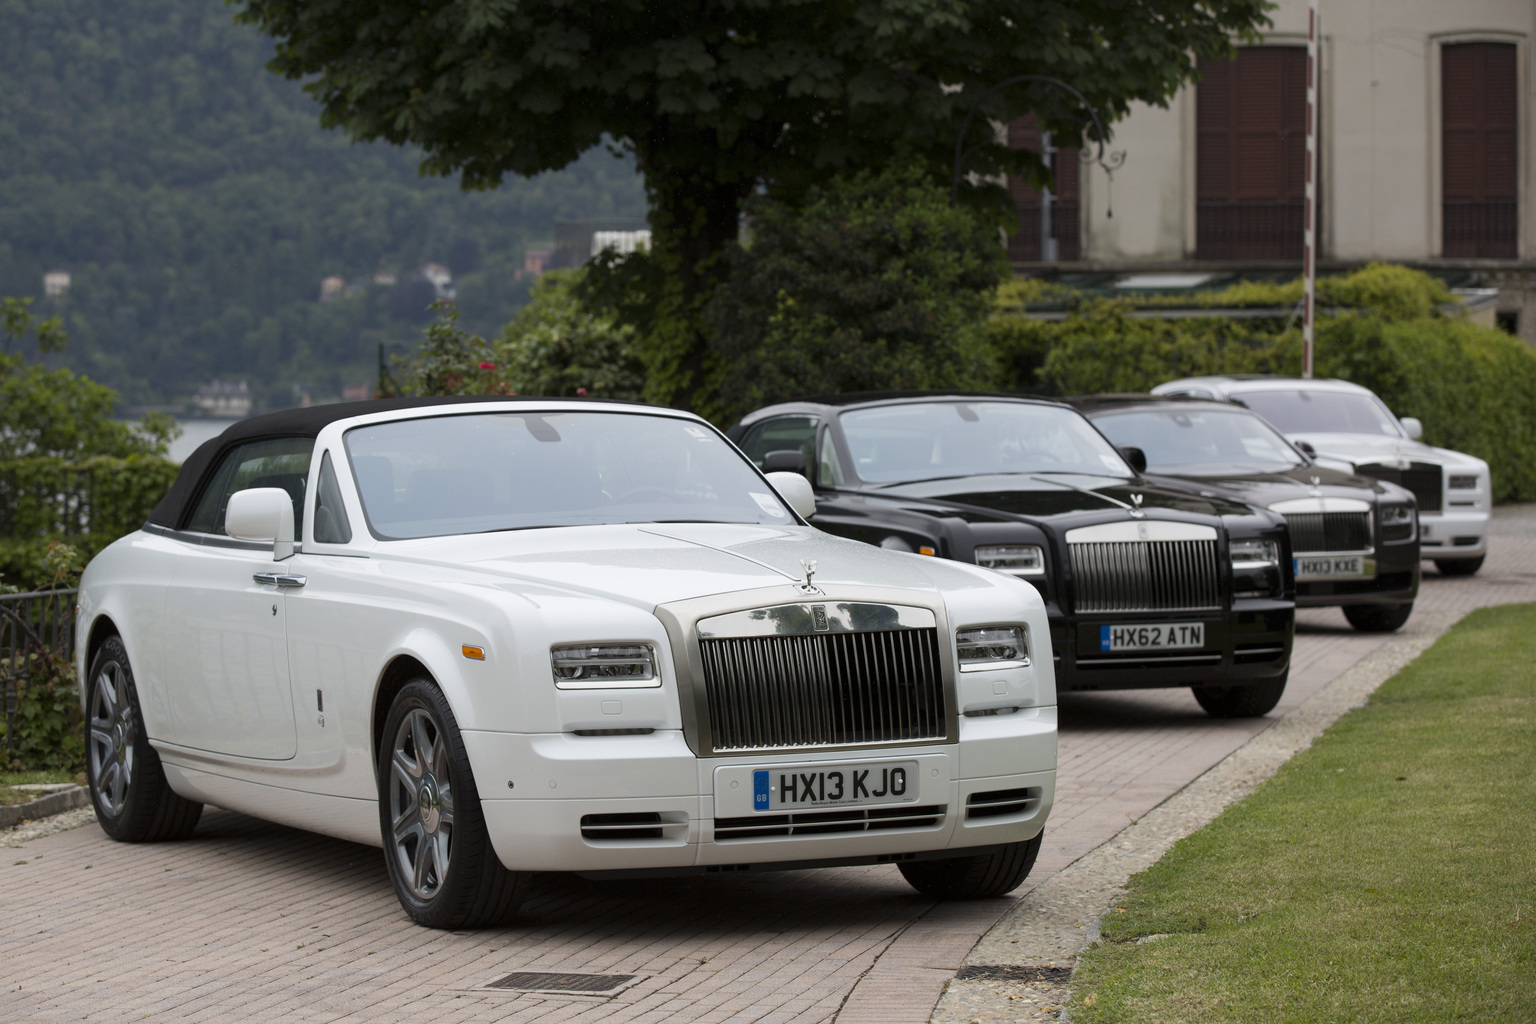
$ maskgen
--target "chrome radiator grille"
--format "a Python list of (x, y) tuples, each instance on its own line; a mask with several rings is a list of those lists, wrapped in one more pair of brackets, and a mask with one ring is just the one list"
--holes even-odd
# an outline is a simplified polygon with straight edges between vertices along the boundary
[(712, 752), (719, 752), (934, 740), (948, 735), (937, 629), (915, 629), (700, 639)]
[(1291, 534), (1293, 550), (1299, 554), (1303, 553), (1370, 550), (1372, 546), (1370, 514), (1366, 512), (1323, 512), (1319, 513), (1292, 513), (1285, 516)]
[(1068, 544), (1075, 584), (1075, 607), (1078, 612), (1125, 612), (1151, 610), (1193, 610), (1218, 609), (1221, 605), (1215, 540), (1182, 540), (1178, 541), (1115, 541)]

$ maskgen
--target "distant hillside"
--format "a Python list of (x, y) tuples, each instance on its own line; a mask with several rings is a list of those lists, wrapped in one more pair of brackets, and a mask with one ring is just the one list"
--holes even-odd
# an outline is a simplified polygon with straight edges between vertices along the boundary
[[(644, 192), (630, 164), (596, 152), (562, 173), (508, 182), (496, 192), (464, 194), (453, 181), (419, 178), (416, 154), (380, 145), (355, 145), (318, 127), (317, 110), (297, 86), (264, 70), (271, 45), (254, 30), (233, 24), (232, 10), (219, 0), (0, 0), (0, 295), (37, 295), (40, 309), (66, 312), (72, 342), (65, 363), (119, 389), (129, 404), (180, 402), (213, 377), (248, 380), (260, 406), (289, 406), (303, 390), (323, 399), (371, 378), (380, 340), (401, 351), (418, 336), (423, 283), (405, 275), (428, 261), (450, 267), (467, 326), (489, 332), (508, 319), (527, 291), (512, 278), (526, 244), (549, 240), (553, 219), (644, 217)], [(42, 300), (44, 272), (69, 270), (72, 284), (63, 300)], [(319, 301), (322, 279), (335, 275), (352, 285), (326, 304)]]

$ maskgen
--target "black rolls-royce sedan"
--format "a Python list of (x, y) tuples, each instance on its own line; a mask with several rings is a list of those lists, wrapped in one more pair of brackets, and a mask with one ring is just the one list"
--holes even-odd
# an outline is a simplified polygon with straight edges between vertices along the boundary
[(745, 453), (766, 471), (801, 470), (817, 491), (813, 524), (828, 532), (919, 555), (970, 561), (1028, 581), (1040, 591), (1049, 609), (1058, 690), (1085, 690), (1189, 686), (1208, 713), (1224, 717), (1263, 715), (1278, 703), (1287, 679), (1294, 628), (1294, 588), (1288, 535), (1281, 515), (1185, 485), (1159, 484), (1140, 476), (1087, 420), (1065, 404), (1009, 396), (935, 395), (856, 395), (775, 405), (751, 413), (728, 432)]
[(1419, 586), (1420, 552), (1414, 494), (1398, 485), (1319, 466), (1256, 413), (1234, 404), (1197, 398), (1142, 395), (1100, 395), (1069, 399), (1113, 444), (1139, 448), (1151, 478), (1177, 477), (1197, 485), (1204, 492), (1217, 493), (1285, 515), (1290, 529), (1298, 606), (1341, 606), (1346, 618), (1359, 631), (1391, 632), (1408, 621)]

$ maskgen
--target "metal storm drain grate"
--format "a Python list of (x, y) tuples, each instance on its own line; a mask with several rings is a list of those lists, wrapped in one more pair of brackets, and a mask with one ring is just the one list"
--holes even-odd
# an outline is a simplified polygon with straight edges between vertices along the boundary
[(614, 995), (638, 981), (642, 976), (625, 974), (613, 975), (577, 973), (520, 971), (512, 973), (488, 983), (485, 987), (491, 989), (553, 994)]
[(957, 980), (994, 980), (1024, 982), (1066, 982), (1071, 976), (1071, 968), (1027, 966), (1019, 965), (978, 965), (962, 967), (956, 976)]

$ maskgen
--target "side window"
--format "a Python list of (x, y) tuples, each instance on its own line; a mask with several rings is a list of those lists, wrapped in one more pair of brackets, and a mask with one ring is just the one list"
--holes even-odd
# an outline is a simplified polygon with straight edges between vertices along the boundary
[(786, 450), (797, 450), (803, 453), (808, 467), (812, 464), (817, 420), (814, 416), (788, 416), (770, 419), (754, 425), (743, 436), (739, 446), (760, 470), (763, 466), (765, 456), (770, 452)]
[(247, 443), (227, 454), (209, 481), (186, 528), (193, 531), (225, 535), (225, 513), (230, 496), (241, 490), (258, 487), (278, 487), (288, 492), (293, 501), (296, 526), (301, 523), (305, 489), (314, 442), (313, 438), (281, 438)]
[(323, 456), (317, 486), (317, 496), (313, 527), (313, 540), (318, 543), (335, 544), (345, 544), (351, 541), (352, 533), (331, 459), (331, 454), (328, 450)]
[(844, 478), (836, 454), (832, 439), (832, 432), (829, 428), (822, 436), (818, 463), (818, 479), (822, 486), (837, 487), (844, 485)]

